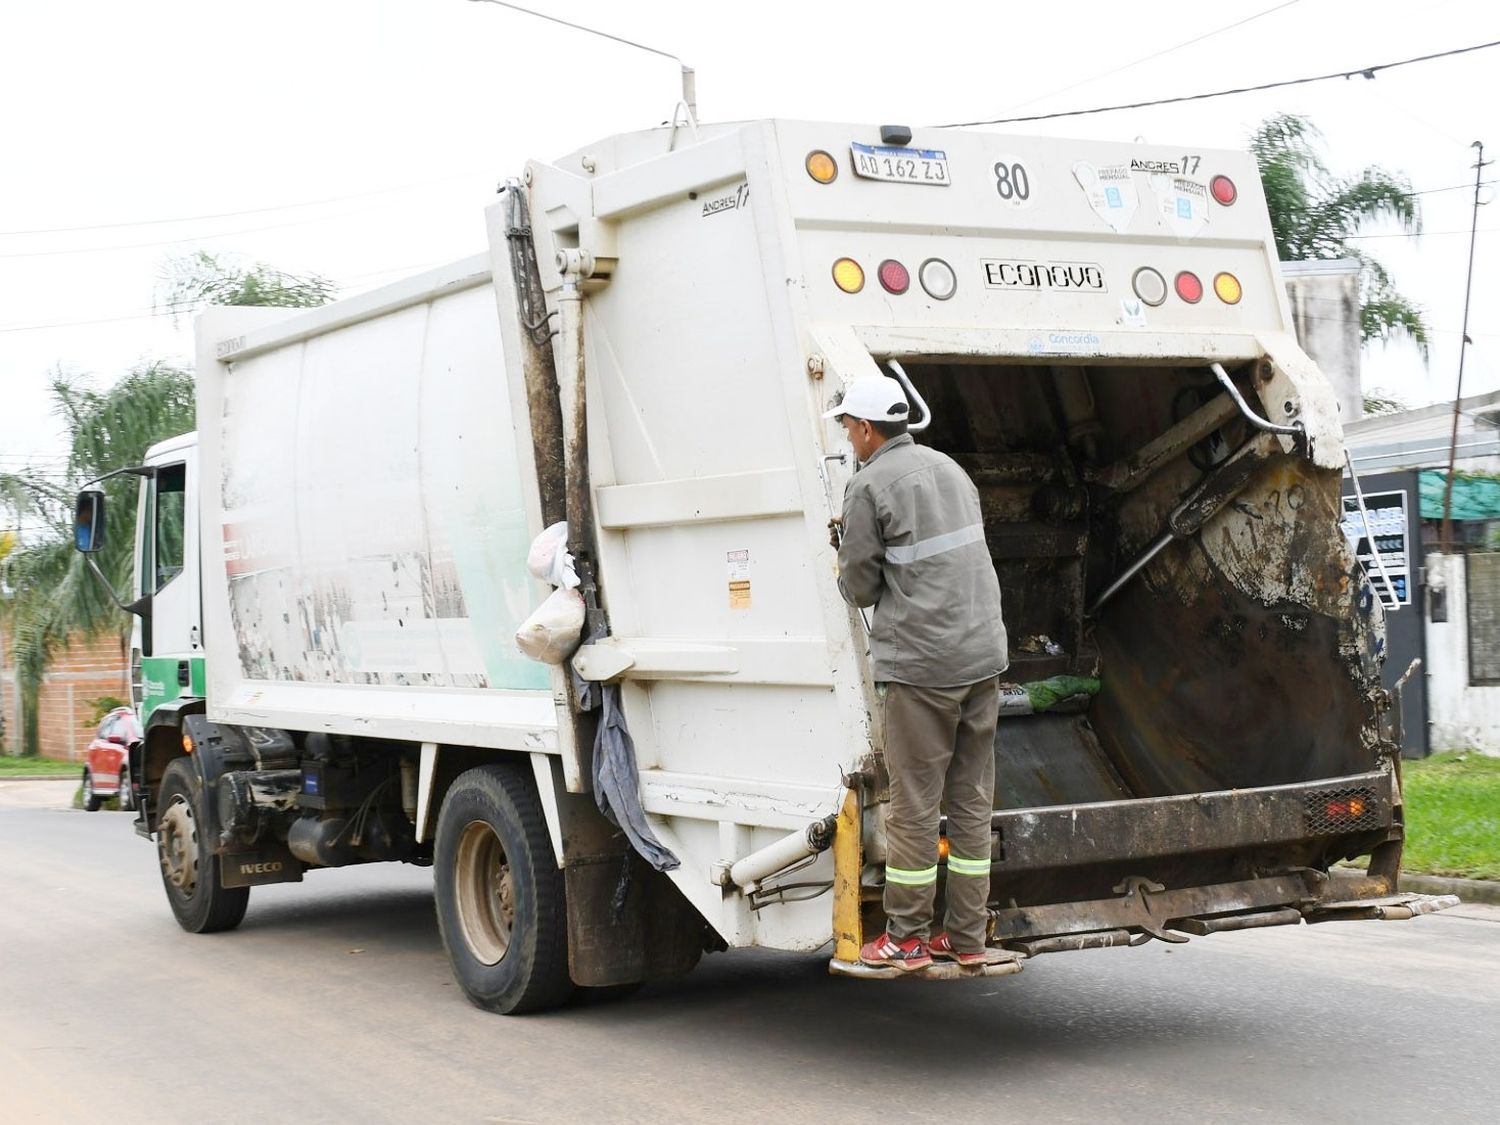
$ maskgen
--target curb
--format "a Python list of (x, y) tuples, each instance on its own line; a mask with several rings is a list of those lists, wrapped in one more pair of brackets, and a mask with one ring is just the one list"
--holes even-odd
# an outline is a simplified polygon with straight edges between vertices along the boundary
[(0, 775), (0, 783), (15, 781), (77, 781), (75, 774), (30, 774)]
[(1399, 881), (1400, 891), (1440, 895), (1456, 895), (1465, 903), (1480, 903), (1500, 905), (1500, 882), (1494, 881), (1421, 875), (1402, 872)]

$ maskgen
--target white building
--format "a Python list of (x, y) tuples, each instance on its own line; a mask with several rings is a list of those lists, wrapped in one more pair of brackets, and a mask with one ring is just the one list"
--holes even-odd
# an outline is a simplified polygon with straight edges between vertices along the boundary
[(1413, 557), (1420, 557), (1411, 605), (1396, 612), (1421, 614), (1428, 746), (1430, 750), (1474, 749), (1500, 755), (1500, 396), (1500, 392), (1463, 398), (1459, 405), (1454, 484), (1449, 504), (1453, 522), (1453, 548), (1445, 554), (1440, 537), (1454, 416), (1451, 403), (1365, 418), (1345, 425), (1345, 439), (1361, 479), (1406, 472), (1415, 480), (1407, 537)]

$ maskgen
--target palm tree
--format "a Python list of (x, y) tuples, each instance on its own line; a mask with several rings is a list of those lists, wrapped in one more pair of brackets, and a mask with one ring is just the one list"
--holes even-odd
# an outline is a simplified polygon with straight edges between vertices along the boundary
[[(32, 543), (11, 549), (0, 561), (0, 623), (4, 623), (21, 690), (23, 716), (21, 744), (26, 752), (37, 752), (37, 696), (50, 658), (73, 634), (92, 635), (111, 629), (123, 640), (130, 624), (73, 548), (72, 523), (74, 495), (79, 487), (115, 469), (139, 463), (152, 443), (193, 428), (194, 421), (193, 383), (190, 373), (160, 362), (137, 367), (107, 391), (97, 391), (80, 380), (56, 371), (49, 387), (56, 411), (65, 419), (69, 435), (69, 456), (61, 478), (36, 471), (0, 474), (0, 505), (15, 513), (18, 522), (41, 525)], [(128, 587), (132, 563), (132, 536), (117, 529), (95, 561), (116, 590)], [(134, 478), (118, 478), (104, 484), (110, 511), (117, 513), (134, 511)]]
[(1324, 163), (1317, 144), (1320, 134), (1307, 117), (1282, 113), (1264, 120), (1251, 137), (1250, 148), (1258, 163), (1279, 256), (1283, 261), (1353, 259), (1360, 261), (1361, 335), (1364, 341), (1407, 338), (1417, 345), (1425, 362), (1429, 349), (1428, 329), (1420, 309), (1395, 289), (1387, 270), (1377, 259), (1349, 241), (1364, 222), (1394, 219), (1408, 235), (1420, 233), (1420, 206), (1406, 178), (1369, 166), (1354, 178), (1333, 177)]

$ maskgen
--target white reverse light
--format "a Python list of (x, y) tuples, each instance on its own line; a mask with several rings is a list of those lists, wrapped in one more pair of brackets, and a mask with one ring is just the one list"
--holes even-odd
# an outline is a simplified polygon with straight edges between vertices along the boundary
[(952, 297), (956, 291), (957, 283), (956, 274), (950, 265), (940, 259), (932, 258), (922, 263), (918, 272), (919, 281), (925, 291), (933, 298), (939, 300), (946, 300)]

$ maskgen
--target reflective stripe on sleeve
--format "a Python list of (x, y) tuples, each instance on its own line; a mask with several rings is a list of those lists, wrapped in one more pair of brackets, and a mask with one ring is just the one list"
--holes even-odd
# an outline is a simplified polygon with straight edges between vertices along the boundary
[(950, 853), (947, 862), (950, 874), (975, 877), (990, 875), (991, 862), (988, 858), (982, 859), (970, 859)]
[(923, 886), (935, 884), (938, 865), (934, 864), (928, 868), (917, 870), (902, 869), (887, 865), (886, 870), (886, 876), (887, 882), (905, 886)]
[(885, 562), (900, 565), (914, 563), (985, 539), (983, 523), (970, 525), (956, 531), (928, 538), (909, 545), (887, 546), (885, 554)]

